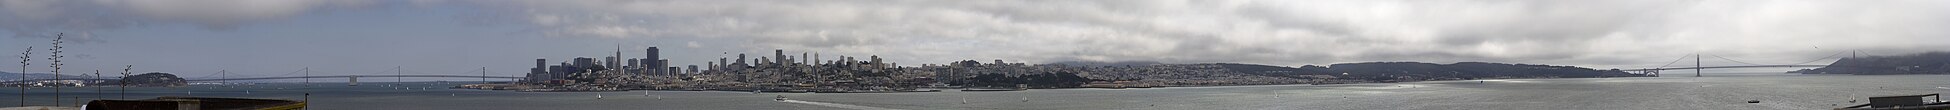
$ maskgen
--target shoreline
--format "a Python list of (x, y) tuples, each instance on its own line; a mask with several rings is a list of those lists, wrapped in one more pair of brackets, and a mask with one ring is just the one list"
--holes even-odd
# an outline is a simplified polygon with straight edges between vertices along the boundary
[[(1206, 85), (1196, 86), (1174, 85), (1168, 85), (1141, 87), (1115, 88), (1097, 87), (1077, 87), (1053, 88), (1000, 89), (962, 88), (917, 88), (906, 90), (870, 90), (866, 91), (832, 90), (792, 89), (772, 89), (764, 90), (742, 89), (628, 89), (612, 88), (592, 90), (561, 90), (560, 88), (548, 89), (529, 88), (527, 89), (511, 89), (505, 87), (514, 86), (535, 86), (533, 85), (484, 84), (465, 84), (453, 87), (454, 88), (496, 91), (531, 92), (607, 92), (630, 91), (702, 91), (735, 92), (772, 93), (861, 93), (865, 94), (870, 93), (902, 93), (925, 92), (947, 92), (952, 89), (958, 92), (996, 92), (1025, 91), (1035, 89), (1142, 89), (1165, 88), (1194, 87), (1231, 87), (1254, 86), (1286, 86), (1335, 85), (1370, 84), (1386, 84), (1401, 83), (1424, 82), (1447, 81), (1491, 80), (1506, 79), (1583, 79), (1581, 78), (1483, 78), (1481, 79), (1455, 80), (1429, 80), (1407, 81), (1373, 82), (1351, 83), (1305, 83), (1283, 84), (1250, 84), (1228, 85)], [(1657, 78), (1655, 77), (1589, 77), (1592, 78)], [(500, 85), (503, 87), (467, 87), (470, 86), (483, 86), (485, 85)]]

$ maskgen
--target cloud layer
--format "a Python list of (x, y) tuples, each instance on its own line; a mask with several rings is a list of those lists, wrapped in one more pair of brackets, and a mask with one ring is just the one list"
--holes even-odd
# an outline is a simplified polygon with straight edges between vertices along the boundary
[[(877, 55), (904, 62), (933, 63), (972, 59), (998, 59), (1033, 62), (1075, 61), (1155, 61), (1178, 63), (1231, 62), (1289, 65), (1374, 61), (1415, 61), (1438, 62), (1475, 61), (1560, 64), (1595, 66), (1655, 66), (1691, 52), (1756, 60), (1751, 62), (1795, 62), (1849, 50), (1863, 50), (1886, 54), (1947, 50), (1938, 47), (1950, 46), (1950, 34), (1940, 30), (1950, 29), (1950, 1), (1920, 0), (1856, 1), (1725, 0), (1721, 1), (1674, 0), (1569, 1), (1557, 0), (1494, 0), (1466, 1), (1382, 0), (1154, 0), (1050, 1), (1044, 0), (900, 1), (836, 1), (814, 0), (769, 1), (708, 0), (676, 1), (564, 0), (536, 1), (473, 0), (401, 2), (409, 4), (471, 7), (490, 22), (516, 24), (543, 36), (630, 39), (704, 39), (748, 45), (732, 51), (761, 52), (777, 49), (861, 56)], [(37, 36), (45, 32), (98, 31), (155, 23), (185, 23), (219, 30), (250, 22), (271, 21), (323, 9), (354, 8), (373, 3), (360, 1), (186, 1), (161, 2), (104, 0), (88, 1), (0, 1), (7, 11), (0, 12), (0, 27), (21, 36)], [(703, 46), (693, 41), (665, 45)]]
[(370, 1), (356, 0), (181, 0), (164, 1), (142, 0), (9, 0), (0, 2), (0, 28), (12, 33), (14, 37), (41, 38), (51, 38), (57, 33), (68, 33), (69, 39), (83, 43), (105, 41), (92, 35), (95, 32), (108, 31), (145, 25), (172, 24), (187, 24), (215, 30), (229, 30), (245, 23), (282, 19), (324, 8), (337, 8), (341, 9), (356, 8), (347, 6), (370, 5)]

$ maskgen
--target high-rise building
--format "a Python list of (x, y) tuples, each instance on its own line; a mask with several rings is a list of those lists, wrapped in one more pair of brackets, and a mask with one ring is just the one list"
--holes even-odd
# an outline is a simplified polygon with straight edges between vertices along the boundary
[[(667, 67), (669, 68), (660, 67), (659, 71), (660, 70), (661, 70), (659, 74), (665, 75), (668, 76), (672, 74), (674, 72), (668, 72), (670, 71), (674, 71), (674, 69), (668, 69), (671, 68), (676, 68), (674, 67)], [(669, 61), (666, 59), (662, 60), (659, 60), (658, 66), (659, 65), (669, 65)]]
[(772, 61), (772, 65), (784, 64), (788, 63), (789, 60), (785, 59), (788, 58), (783, 54), (783, 50), (781, 49), (775, 49), (775, 55), (776, 56), (772, 57), (774, 61)]
[(674, 73), (680, 73), (681, 68), (677, 67), (670, 67), (666, 69), (670, 71), (666, 71), (666, 73), (671, 73), (666, 75), (668, 76), (675, 77), (679, 75)]
[(548, 69), (549, 69), (546, 64), (546, 59), (538, 58), (535, 63), (535, 67), (531, 68), (531, 72), (527, 75), (526, 74), (527, 79), (524, 79), (531, 82), (538, 81), (546, 81), (548, 77), (547, 75), (549, 75)]
[(578, 58), (574, 58), (572, 67), (577, 68), (588, 68), (598, 66), (593, 58), (581, 57), (576, 57)]
[(622, 64), (623, 56), (621, 55), (621, 51), (620, 44), (619, 44), (614, 48), (613, 55), (611, 56), (606, 58), (605, 64), (607, 64), (606, 67), (610, 70), (621, 70), (623, 69)]
[(698, 67), (697, 65), (688, 65), (688, 69), (687, 67), (685, 74), (697, 74), (699, 72)]
[(607, 69), (614, 70), (621, 68), (621, 66), (619, 66), (620, 62), (619, 63), (619, 58), (614, 56), (610, 56), (612, 57), (606, 57), (604, 62), (602, 63)]
[(640, 59), (632, 58), (630, 59), (628, 59), (625, 67), (642, 67), (646, 65), (641, 65)]
[(746, 55), (741, 53), (742, 54), (739, 54), (736, 60), (738, 61), (734, 63), (733, 62), (733, 66), (738, 67), (742, 67), (746, 66), (746, 62), (745, 64), (746, 59)]
[(641, 62), (647, 66), (645, 71), (638, 73), (647, 75), (653, 73), (658, 70), (660, 70), (666, 65), (660, 65), (658, 60), (661, 60), (659, 50), (658, 48), (653, 46), (646, 49), (646, 58), (642, 59), (647, 61)]

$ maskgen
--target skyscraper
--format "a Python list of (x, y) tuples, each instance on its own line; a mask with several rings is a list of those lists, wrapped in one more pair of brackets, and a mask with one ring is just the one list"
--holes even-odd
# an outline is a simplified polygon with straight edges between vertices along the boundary
[(736, 60), (738, 61), (732, 64), (736, 67), (742, 67), (746, 66), (746, 62), (745, 64), (746, 59), (745, 54), (741, 54), (743, 53), (739, 54)]
[[(672, 73), (668, 71), (674, 71), (671, 69), (668, 68), (674, 68), (676, 67), (672, 67), (664, 68), (667, 66), (659, 66), (659, 70), (661, 70), (657, 72), (661, 72), (659, 74), (665, 75), (667, 76), (672, 74)], [(657, 65), (669, 65), (669, 61), (667, 59), (663, 59), (658, 61)]]
[(542, 81), (547, 80), (548, 70), (546, 63), (546, 59), (542, 58), (539, 58), (535, 60), (535, 67), (531, 68), (531, 72), (527, 75), (528, 81)]
[(627, 60), (626, 67), (642, 67), (646, 65), (642, 65), (641, 61), (640, 63), (640, 59), (632, 58), (631, 58)]
[(576, 57), (578, 58), (574, 58), (572, 63), (574, 68), (588, 68), (598, 66), (593, 58), (581, 57)]
[(660, 65), (658, 60), (661, 60), (658, 48), (653, 46), (646, 49), (646, 58), (642, 59), (647, 61), (641, 62), (647, 66), (644, 71), (637, 74), (651, 74), (657, 71), (662, 69), (665, 65)]
[(605, 57), (605, 59), (603, 63), (602, 63), (606, 69), (611, 70), (615, 70), (622, 67), (617, 64), (620, 64), (619, 61), (618, 57), (612, 56), (610, 57)]
[(776, 56), (772, 57), (774, 61), (770, 64), (775, 65), (776, 65), (788, 63), (787, 56), (784, 55), (782, 49), (775, 49), (775, 55)]

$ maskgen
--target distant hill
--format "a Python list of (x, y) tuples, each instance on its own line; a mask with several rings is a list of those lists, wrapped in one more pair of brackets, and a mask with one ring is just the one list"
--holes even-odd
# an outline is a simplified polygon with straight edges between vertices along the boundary
[(1064, 61), (1062, 62), (1049, 63), (1047, 64), (1054, 65), (1081, 66), (1091, 67), (1114, 66), (1146, 66), (1151, 65), (1164, 64), (1159, 62), (1151, 61), (1132, 61), (1110, 62), (1088, 61)]
[[(22, 73), (18, 73), (10, 72), (0, 71), (0, 80), (16, 80), (20, 79)], [(33, 79), (47, 79), (52, 78), (55, 76), (53, 74), (45, 73), (26, 73), (28, 78)], [(83, 76), (67, 75), (62, 75), (61, 77), (81, 77)]]
[(1843, 58), (1825, 67), (1807, 70), (1795, 71), (1796, 72), (1806, 74), (1950, 74), (1950, 52), (1930, 52), (1917, 54), (1897, 56), (1875, 56), (1852, 58)]
[(1441, 64), (1414, 62), (1366, 62), (1362, 63), (1349, 63), (1333, 64), (1326, 67), (1310, 65), (1295, 68), (1289, 67), (1247, 64), (1220, 63), (1214, 64), (1232, 71), (1255, 75), (1281, 77), (1295, 77), (1311, 75), (1334, 75), (1346, 77), (1377, 79), (1396, 79), (1400, 77), (1437, 78), (1458, 78), (1462, 79), (1493, 78), (1503, 77), (1508, 78), (1533, 78), (1544, 77), (1567, 78), (1614, 77), (1635, 77), (1643, 75), (1632, 74), (1616, 70), (1601, 70), (1570, 66), (1535, 65), (1529, 64), (1512, 64), (1477, 62), (1462, 62), (1450, 64)]

